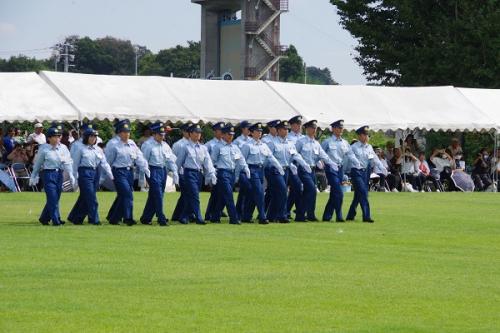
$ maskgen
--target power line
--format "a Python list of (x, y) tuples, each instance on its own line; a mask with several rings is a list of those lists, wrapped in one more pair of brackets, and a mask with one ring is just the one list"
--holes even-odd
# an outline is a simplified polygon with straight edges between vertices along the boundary
[(52, 49), (52, 47), (46, 47), (44, 48), (33, 49), (17, 50), (0, 50), (0, 53), (15, 53), (32, 52), (37, 52), (44, 51)]

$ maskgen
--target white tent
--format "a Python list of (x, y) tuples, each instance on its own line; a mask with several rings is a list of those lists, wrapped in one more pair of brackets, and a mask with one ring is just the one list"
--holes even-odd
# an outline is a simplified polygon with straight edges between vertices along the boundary
[(496, 128), (500, 130), (500, 89), (487, 89), (465, 88), (457, 88), (468, 100), (489, 117), (494, 121)]
[(347, 127), (353, 129), (367, 124), (374, 130), (416, 129), (439, 130), (488, 130), (495, 127), (490, 117), (478, 108), (453, 87), (403, 87), (351, 86), (322, 86), (268, 82), (269, 86), (307, 119), (317, 119), (324, 127), (335, 120), (344, 119)]
[(78, 119), (78, 112), (73, 108), (34, 72), (26, 72), (24, 73), (0, 73), (0, 122), (28, 121), (31, 122), (48, 120), (53, 121), (57, 120), (70, 121)]
[(163, 83), (164, 78), (148, 76), (128, 76), (98, 75), (52, 72), (41, 72), (40, 76), (46, 80), (54, 89), (78, 110), (80, 116), (74, 120), (90, 119), (111, 120), (115, 118), (127, 118), (133, 120), (147, 121), (168, 120), (173, 122), (190, 120), (198, 121), (199, 117), (189, 111), (187, 107), (169, 91)]

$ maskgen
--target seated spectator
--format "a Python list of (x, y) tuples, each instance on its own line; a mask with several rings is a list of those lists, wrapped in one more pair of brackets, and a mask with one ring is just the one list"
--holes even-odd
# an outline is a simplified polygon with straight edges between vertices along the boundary
[(47, 143), (46, 138), (46, 137), (43, 132), (43, 126), (41, 123), (37, 123), (34, 127), (34, 133), (30, 134), (27, 139), (26, 142), (28, 143), (32, 143), (34, 142), (38, 144), (43, 144)]
[(384, 152), (385, 157), (386, 161), (389, 161), (393, 158), (394, 154), (394, 142), (390, 141), (389, 140), (386, 144), (386, 148)]
[(15, 135), (15, 129), (12, 127), (8, 129), (7, 133), (3, 138), (3, 143), (6, 150), (6, 153), (9, 154), (13, 151), (15, 143), (14, 137)]
[(404, 144), (405, 150), (405, 152), (407, 148), (414, 156), (418, 154), (418, 152), (422, 150), (419, 146), (417, 142), (417, 141), (412, 134), (409, 134), (406, 138)]
[(424, 152), (420, 152), (418, 156), (418, 161), (416, 162), (418, 171), (418, 175), (419, 181), (421, 185), (419, 188), (420, 191), (423, 191), (423, 184), (428, 180), (432, 181), (433, 184), (436, 190), (436, 192), (440, 192), (439, 179), (440, 178), (436, 178), (431, 172), (431, 169), (425, 158), (425, 154)]
[(25, 133), (23, 136), (23, 134), (19, 128), (15, 128), (15, 133), (13, 139), (14, 137), (14, 142), (17, 143), (23, 144), (26, 143), (26, 139), (27, 135)]
[[(416, 166), (416, 161), (418, 160), (411, 152), (410, 148), (406, 148), (401, 165), (401, 179), (408, 184), (412, 186), (405, 186), (405, 189), (412, 192), (416, 190), (419, 186), (417, 183), (418, 170)], [(420, 184), (420, 188), (421, 186), (423, 184)]]
[(472, 176), (475, 185), (478, 190), (485, 191), (493, 183), (490, 174), (490, 158), (488, 152), (486, 148), (482, 148), (478, 154), (473, 162), (473, 167)]
[(7, 159), (12, 163), (17, 163), (26, 164), (29, 162), (29, 158), (23, 145), (16, 143), (14, 148), (12, 152), (7, 156)]
[(464, 158), (463, 151), (458, 138), (453, 138), (449, 147), (448, 148), (449, 152), (448, 152), (455, 162), (456, 168), (460, 168), (464, 169), (465, 167), (464, 162), (463, 164)]
[(379, 191), (381, 192), (385, 192), (386, 190), (386, 179), (389, 174), (389, 168), (387, 160), (385, 158), (384, 152), (381, 148), (377, 148), (376, 147), (375, 152), (380, 161), (383, 168), (381, 168), (379, 164), (375, 164), (373, 171), (375, 173), (380, 177), (379, 180)]
[(454, 184), (451, 178), (452, 172), (455, 168), (455, 161), (449, 153), (444, 149), (440, 149), (434, 148), (430, 160), (439, 175), (441, 182), (447, 181), (449, 186), (449, 190), (455, 190)]
[(398, 192), (402, 190), (401, 172), (402, 164), (402, 154), (400, 148), (394, 148), (394, 154), (393, 158), (389, 162), (389, 170), (390, 174), (388, 174), (387, 179), (388, 184), (392, 192)]
[(0, 141), (0, 164), (4, 164), (7, 159), (7, 151), (4, 145), (4, 142), (2, 138)]

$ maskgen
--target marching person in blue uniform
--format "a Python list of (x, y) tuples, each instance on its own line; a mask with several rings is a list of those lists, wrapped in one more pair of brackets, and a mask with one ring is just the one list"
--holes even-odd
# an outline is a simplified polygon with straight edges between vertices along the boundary
[[(303, 209), (300, 207), (303, 203), (300, 198), (302, 191), (303, 185), (301, 180), (298, 174), (289, 173), (289, 181), (290, 191), (287, 203), (287, 215), (289, 219), (290, 217), (292, 208), (295, 204), (296, 212)], [(296, 144), (298, 140), (304, 137), (302, 133), (302, 116), (294, 116), (289, 120), (290, 130), (286, 138), (294, 144)]]
[(303, 201), (303, 203), (297, 206), (295, 222), (302, 222), (311, 221), (316, 222), (318, 220), (315, 214), (317, 192), (315, 171), (318, 164), (322, 162), (330, 168), (330, 169), (338, 171), (338, 165), (332, 161), (321, 147), (320, 143), (316, 140), (317, 124), (315, 119), (303, 124), (307, 135), (297, 140), (296, 145), (297, 151), (303, 158), (305, 162), (309, 165), (312, 172), (307, 172), (303, 167), (299, 166), (298, 171), (299, 176), (303, 185), (303, 190), (299, 200)]
[[(220, 143), (222, 139), (222, 129), (226, 124), (223, 122), (217, 122), (211, 127), (214, 133), (214, 137), (209, 141), (205, 145), (210, 156), (214, 146)], [(211, 190), (210, 196), (207, 205), (205, 216), (205, 220), (211, 220), (213, 214), (216, 214), (215, 210), (217, 194), (214, 186)]]
[[(86, 205), (84, 202), (84, 197), (80, 195), (77, 200), (68, 218), (71, 222), (76, 221), (77, 224), (85, 219), (86, 214), (82, 214), (87, 211)], [(76, 155), (79, 151), (84, 146), (83, 142), (83, 138), (84, 134), (87, 129), (95, 129), (92, 123), (83, 123), (80, 128), (80, 138), (71, 143), (70, 152), (71, 158), (75, 161)], [(96, 168), (96, 174), (94, 178), (95, 182), (95, 188), (98, 189), (100, 184), (100, 180), (101, 168)], [(75, 178), (77, 178), (78, 174), (77, 166), (74, 162), (73, 166)], [(97, 146), (97, 141), (98, 137), (97, 136), (95, 145)]]
[[(268, 121), (267, 126), (269, 133), (263, 136), (261, 140), (264, 143), (269, 147), (271, 142), (277, 138), (277, 132), (276, 125), (282, 121), (280, 120), (273, 120), (269, 122)], [(265, 166), (264, 171), (265, 178), (266, 182), (265, 194), (264, 198), (265, 202), (265, 207), (267, 214), (268, 214), (272, 196), (272, 192), (269, 186), (271, 174), (271, 170), (269, 166)]]
[[(238, 178), (239, 188), (236, 206), (236, 209), (239, 217), (241, 218), (245, 209), (245, 204), (247, 201), (247, 196), (249, 195), (250, 181), (246, 176), (245, 172), (241, 172)], [(252, 137), (250, 135), (250, 129), (251, 123), (245, 120), (239, 125), (241, 131), (241, 135), (236, 138), (233, 142), (241, 150), (243, 146), (252, 141)]]
[(73, 173), (72, 166), (72, 160), (69, 151), (66, 146), (60, 143), (60, 139), (62, 134), (62, 127), (58, 126), (49, 128), (47, 132), (48, 144), (41, 145), (36, 156), (31, 177), (29, 181), (30, 186), (38, 185), (40, 172), (41, 170), (47, 202), (38, 221), (44, 225), (48, 225), (51, 220), (54, 226), (59, 226), (65, 223), (61, 219), (59, 208), (59, 202), (62, 190), (63, 176), (63, 171), (68, 172), (72, 186), (75, 187), (76, 183)]
[[(182, 168), (178, 169), (179, 181), (179, 185), (180, 195), (175, 207), (172, 217), (172, 221), (179, 221), (180, 215), (184, 209), (185, 205), (184, 186), (184, 177)], [(189, 135), (188, 128), (193, 124), (189, 122), (179, 126), (182, 133), (182, 138), (174, 143), (172, 147), (173, 155), (178, 156), (180, 149), (181, 151), (189, 141)]]
[(351, 146), (354, 153), (360, 164), (358, 167), (351, 165), (351, 169), (350, 173), (354, 188), (354, 196), (346, 220), (349, 221), (353, 221), (356, 215), (356, 209), (358, 204), (361, 206), (363, 222), (373, 223), (374, 221), (371, 216), (368, 198), (369, 177), (371, 172), (371, 167), (378, 163), (381, 165), (380, 161), (377, 157), (372, 147), (368, 142), (369, 138), (369, 126), (364, 126), (356, 130), (358, 137), (358, 141)]
[(167, 226), (168, 220), (163, 211), (163, 201), (168, 171), (172, 172), (174, 184), (179, 184), (179, 179), (177, 171), (176, 158), (170, 147), (165, 141), (165, 128), (163, 123), (157, 122), (150, 126), (152, 134), (152, 139), (144, 142), (141, 148), (144, 158), (148, 163), (150, 172), (150, 176), (147, 180), (149, 184), (148, 198), (142, 215), (140, 219), (142, 224), (151, 225), (153, 216), (156, 215), (160, 226)]
[(138, 168), (140, 173), (150, 177), (150, 171), (142, 153), (135, 143), (130, 138), (130, 122), (126, 119), (115, 123), (115, 131), (119, 139), (110, 140), (105, 149), (105, 156), (112, 169), (117, 196), (108, 214), (108, 220), (110, 224), (117, 225), (122, 221), (129, 226), (136, 224), (136, 222), (133, 218), (133, 194), (134, 172), (134, 166)]
[(279, 174), (284, 174), (284, 170), (273, 155), (269, 147), (261, 141), (263, 126), (260, 122), (249, 127), (252, 134), (252, 140), (241, 148), (242, 154), (248, 165), (250, 172), (250, 187), (245, 201), (243, 213), (241, 217), (243, 222), (251, 222), (255, 208), (256, 206), (258, 213), (258, 220), (260, 224), (269, 224), (265, 208), (264, 189), (264, 170), (267, 166), (276, 168)]
[(273, 166), (270, 171), (270, 182), (269, 187), (272, 192), (272, 196), (268, 216), (269, 221), (278, 221), (281, 223), (290, 223), (287, 210), (287, 182), (290, 174), (297, 176), (297, 168), (294, 162), (303, 167), (306, 172), (312, 172), (310, 167), (298, 153), (294, 143), (287, 139), (289, 125), (287, 121), (283, 121), (276, 125), (278, 132), (278, 138), (270, 142), (269, 146), (271, 151), (282, 167), (282, 171)]
[(330, 188), (330, 195), (324, 211), (322, 221), (330, 221), (334, 213), (336, 214), (336, 222), (345, 222), (342, 212), (342, 207), (344, 194), (341, 187), (344, 175), (344, 171), (343, 170), (346, 165), (350, 165), (358, 169), (361, 169), (360, 163), (353, 152), (350, 145), (342, 136), (344, 129), (344, 120), (338, 120), (331, 124), (333, 135), (322, 142), (322, 147), (333, 162), (337, 164), (339, 170), (334, 170), (327, 165), (325, 168), (325, 172)]
[(220, 223), (221, 212), (225, 205), (228, 211), (229, 219), (229, 224), (240, 224), (240, 218), (237, 213), (234, 201), (233, 193), (236, 176), (239, 176), (241, 172), (245, 173), (246, 178), (250, 180), (250, 171), (244, 158), (239, 148), (232, 141), (235, 133), (234, 128), (230, 124), (221, 129), (223, 134), (221, 143), (217, 144), (212, 148), (211, 157), (216, 168), (217, 172), (217, 183), (216, 187), (217, 195), (214, 211), (211, 216), (211, 222), (216, 223)]
[(202, 145), (200, 141), (202, 131), (200, 125), (196, 124), (189, 127), (189, 131), (190, 141), (179, 150), (176, 161), (178, 169), (183, 169), (184, 175), (185, 207), (178, 221), (182, 224), (188, 224), (190, 216), (194, 215), (196, 223), (202, 225), (206, 224), (201, 214), (199, 193), (205, 176), (205, 184), (211, 184), (214, 188), (217, 183), (217, 179), (214, 167), (206, 146)]
[(98, 203), (96, 193), (99, 187), (100, 169), (102, 169), (110, 179), (114, 178), (109, 165), (106, 160), (103, 150), (96, 145), (98, 133), (92, 127), (88, 127), (83, 133), (82, 140), (77, 148), (74, 149), (72, 154), (73, 162), (73, 168), (74, 176), (78, 181), (80, 192), (78, 199), (68, 217), (69, 221), (76, 225), (83, 224), (84, 219), (88, 216), (88, 220), (89, 224), (97, 225), (101, 224), (98, 212)]

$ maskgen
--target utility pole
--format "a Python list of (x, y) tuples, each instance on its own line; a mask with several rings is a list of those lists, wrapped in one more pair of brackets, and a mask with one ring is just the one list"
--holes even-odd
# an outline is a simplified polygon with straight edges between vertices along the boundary
[(64, 57), (64, 72), (68, 72), (69, 71), (69, 67), (74, 67), (74, 65), (73, 65), (68, 62), (73, 61), (74, 57), (75, 56), (69, 53), (69, 49), (70, 45), (66, 43), (63, 44), (59, 44), (58, 46), (63, 46), (64, 48), (64, 53), (59, 55)]
[(305, 62), (304, 63), (304, 84), (307, 84), (307, 66)]

